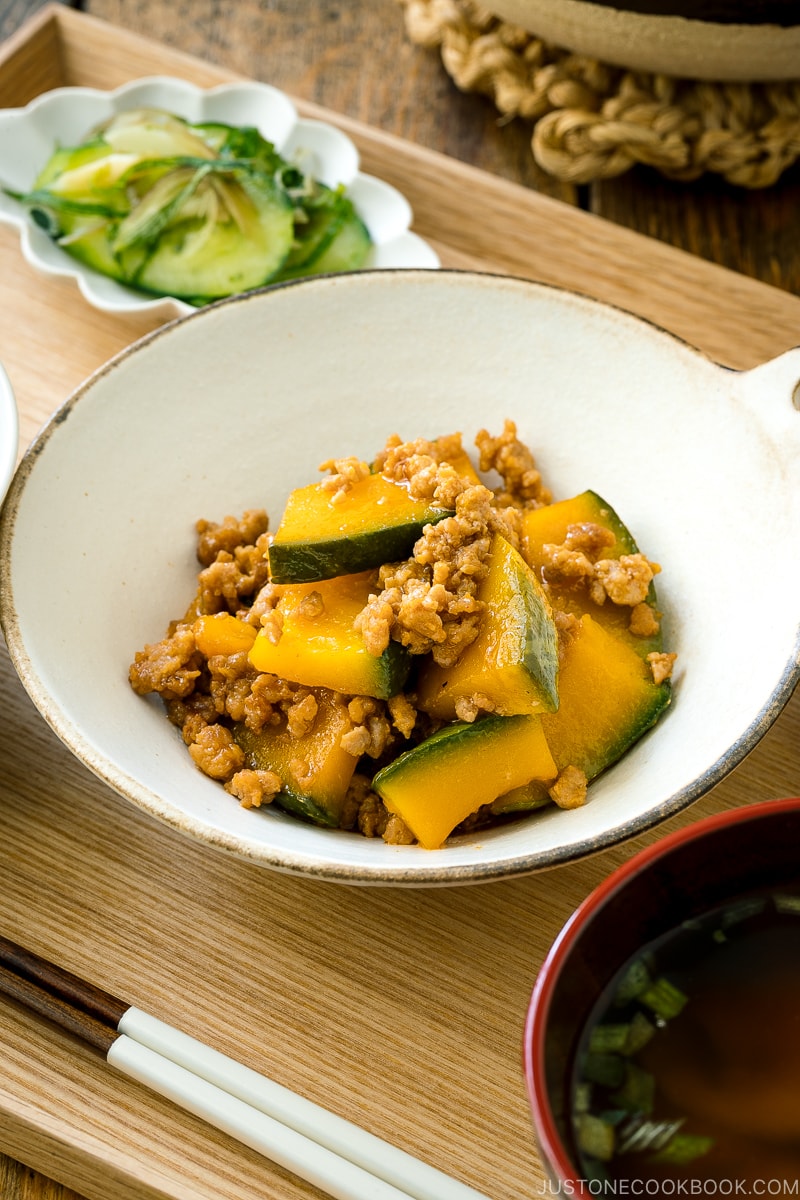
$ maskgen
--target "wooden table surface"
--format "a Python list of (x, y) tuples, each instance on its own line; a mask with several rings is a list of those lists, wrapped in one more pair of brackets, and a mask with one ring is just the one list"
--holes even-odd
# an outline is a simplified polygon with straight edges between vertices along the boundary
[[(74, 7), (240, 73), (273, 83), (294, 95), (438, 151), (785, 290), (800, 295), (800, 166), (795, 166), (771, 189), (754, 193), (733, 188), (710, 176), (690, 185), (671, 183), (650, 170), (637, 169), (613, 181), (578, 188), (551, 180), (536, 166), (530, 152), (530, 128), (521, 121), (502, 124), (488, 99), (458, 92), (435, 54), (412, 45), (406, 36), (402, 8), (393, 0), (240, 0), (225, 6), (214, 0), (86, 0)], [(0, 1154), (0, 1196), (5, 1200), (79, 1200), (74, 1192)], [(0, 40), (5, 39), (41, 6), (40, 0), (0, 0)]]

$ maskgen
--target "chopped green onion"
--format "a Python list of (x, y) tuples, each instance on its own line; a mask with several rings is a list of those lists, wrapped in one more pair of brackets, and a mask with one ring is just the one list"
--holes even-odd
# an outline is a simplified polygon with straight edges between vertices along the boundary
[(615, 1145), (615, 1131), (613, 1127), (598, 1117), (587, 1114), (581, 1114), (575, 1122), (577, 1142), (582, 1152), (605, 1163), (613, 1158)]
[(753, 898), (738, 902), (726, 910), (721, 919), (721, 928), (727, 929), (763, 912), (766, 907), (767, 901), (762, 898)]
[(589, 1111), (591, 1106), (592, 1087), (590, 1082), (584, 1081), (577, 1084), (573, 1093), (573, 1112), (575, 1115)]
[(644, 990), (637, 998), (643, 1004), (650, 1008), (656, 1015), (664, 1020), (672, 1019), (680, 1013), (688, 1001), (688, 997), (664, 977), (661, 977)]
[(585, 1080), (609, 1087), (617, 1087), (623, 1084), (626, 1071), (626, 1062), (616, 1054), (589, 1052), (584, 1060), (582, 1074)]
[(714, 1139), (706, 1136), (677, 1133), (666, 1146), (661, 1149), (653, 1156), (653, 1160), (663, 1163), (685, 1164), (693, 1161), (709, 1152), (714, 1144)]
[(648, 986), (652, 980), (646, 963), (641, 959), (636, 959), (628, 968), (619, 984), (614, 997), (614, 1005), (623, 1006), (639, 996)]
[(633, 1062), (627, 1062), (626, 1066), (625, 1077), (621, 1087), (611, 1095), (611, 1102), (631, 1113), (648, 1114), (654, 1110), (655, 1081), (653, 1076)]
[(590, 1053), (622, 1053), (628, 1042), (630, 1028), (629, 1024), (612, 1024), (604, 1025), (594, 1026), (590, 1034), (589, 1049)]
[(622, 1051), (627, 1057), (637, 1054), (649, 1042), (656, 1032), (656, 1027), (643, 1013), (636, 1011), (628, 1027), (628, 1032), (626, 1041)]

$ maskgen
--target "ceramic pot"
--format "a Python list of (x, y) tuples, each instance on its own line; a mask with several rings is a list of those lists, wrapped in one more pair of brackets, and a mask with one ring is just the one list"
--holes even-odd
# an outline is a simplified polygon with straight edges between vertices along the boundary
[(800, 78), (800, 11), (796, 0), (626, 0), (490, 0), (490, 11), (552, 43), (613, 65), (686, 78), (735, 82), (775, 81)]

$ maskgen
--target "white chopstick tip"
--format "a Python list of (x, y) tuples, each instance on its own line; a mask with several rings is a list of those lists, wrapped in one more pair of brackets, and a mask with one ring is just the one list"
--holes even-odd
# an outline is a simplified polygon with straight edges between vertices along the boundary
[(124, 1034), (116, 1039), (108, 1054), (108, 1062), (118, 1070), (267, 1158), (320, 1189), (335, 1200), (408, 1200), (408, 1195), (379, 1179), (249, 1105)]
[[(117, 1027), (125, 1039), (136, 1043), (249, 1108), (302, 1137), (308, 1145), (321, 1148), (340, 1161), (357, 1167), (376, 1183), (382, 1182), (392, 1190), (385, 1195), (412, 1200), (487, 1200), (486, 1196), (350, 1122), (145, 1012), (132, 1006), (125, 1012)], [(116, 1057), (121, 1057), (124, 1050), (115, 1044)], [(383, 1193), (369, 1193), (371, 1200), (377, 1200)], [(132, 1050), (126, 1046), (124, 1053), (132, 1056)]]

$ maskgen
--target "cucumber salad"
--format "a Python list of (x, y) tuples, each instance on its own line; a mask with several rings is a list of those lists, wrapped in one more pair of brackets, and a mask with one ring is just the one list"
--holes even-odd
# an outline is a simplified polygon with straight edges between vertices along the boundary
[(219, 122), (192, 123), (160, 109), (141, 108), (120, 113), (92, 131), (80, 145), (56, 149), (27, 193), (11, 193), (65, 252), (104, 275), (153, 295), (174, 297), (197, 306), (270, 283), (306, 276), (358, 269), (364, 265), (372, 240), (343, 186), (329, 188), (287, 160), (253, 127), (238, 127)]
[(652, 727), (670, 704), (674, 653), (665, 652), (653, 578), (661, 568), (640, 552), (630, 532), (608, 502), (592, 490), (554, 501), (512, 420), (496, 435), (477, 433), (475, 462), (457, 434), (405, 441), (393, 434), (369, 463), (351, 455), (324, 462), (322, 480), (303, 483), (290, 493), (274, 532), (263, 508), (196, 524), (197, 588), (162, 639), (137, 651), (128, 674), (134, 692), (160, 696), (195, 765), (247, 809), (273, 805), (315, 824), (436, 851), (452, 835), (512, 820), (548, 805), (570, 810), (586, 803), (588, 785)]

